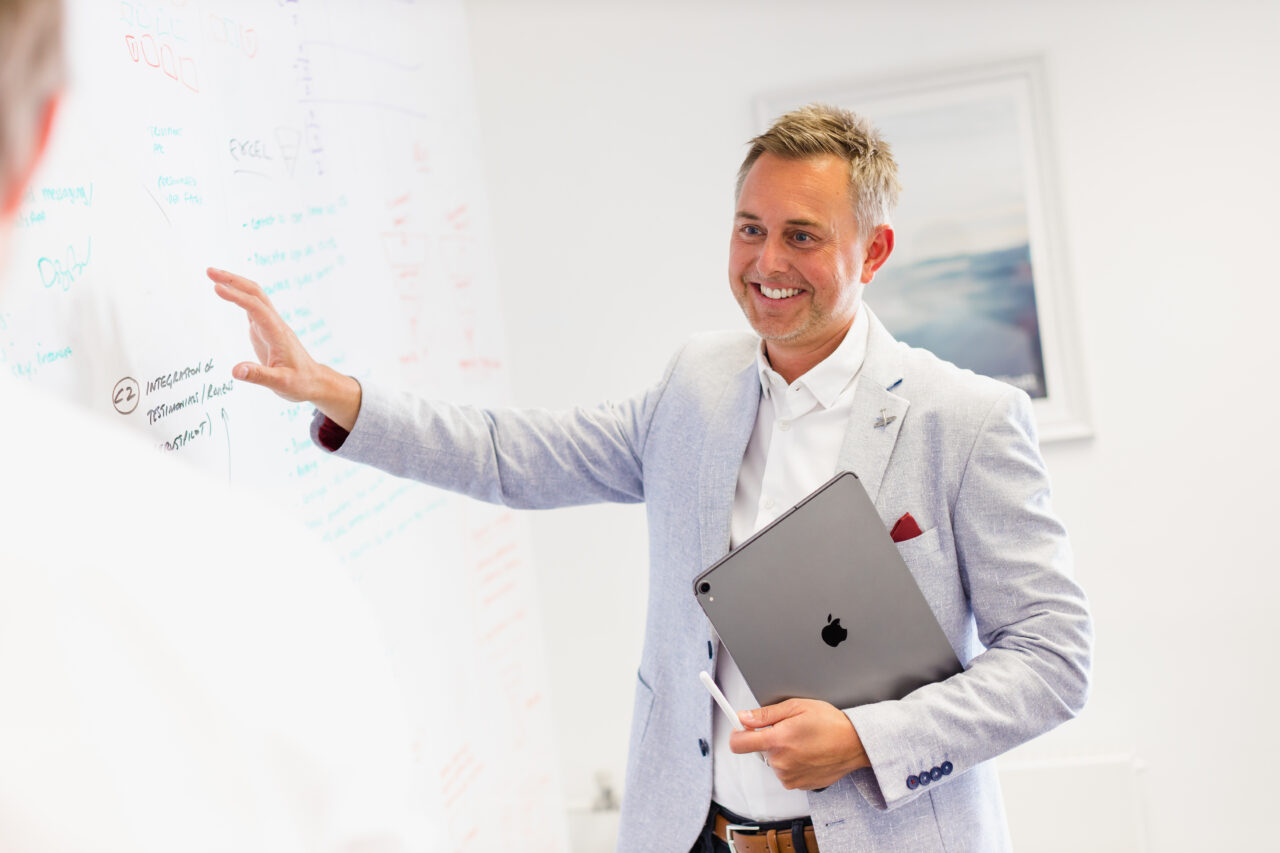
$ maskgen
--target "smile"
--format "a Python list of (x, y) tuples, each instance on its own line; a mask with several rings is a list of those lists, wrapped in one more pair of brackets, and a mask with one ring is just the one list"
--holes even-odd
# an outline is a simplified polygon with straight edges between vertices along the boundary
[(786, 288), (774, 289), (761, 284), (757, 286), (761, 294), (770, 299), (777, 300), (788, 298), (799, 294), (801, 291), (795, 288)]

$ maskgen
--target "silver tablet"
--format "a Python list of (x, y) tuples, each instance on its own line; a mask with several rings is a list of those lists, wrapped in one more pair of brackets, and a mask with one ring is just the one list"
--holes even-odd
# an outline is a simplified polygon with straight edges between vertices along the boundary
[(917, 688), (960, 672), (962, 667), (915, 580), (856, 475), (840, 473), (701, 574), (694, 580), (694, 594), (762, 706), (793, 698), (816, 698), (843, 708), (905, 696)]

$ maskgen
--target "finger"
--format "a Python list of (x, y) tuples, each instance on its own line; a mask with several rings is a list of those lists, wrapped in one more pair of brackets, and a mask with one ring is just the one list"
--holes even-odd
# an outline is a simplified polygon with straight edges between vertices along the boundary
[(729, 743), (731, 751), (737, 754), (757, 753), (767, 751), (770, 747), (770, 733), (766, 731), (735, 731), (731, 733)]
[(247, 292), (256, 292), (262, 294), (261, 288), (255, 281), (231, 272), (217, 268), (209, 267), (206, 271), (207, 276), (214, 282)]
[(756, 709), (742, 711), (738, 713), (743, 724), (752, 728), (761, 728), (774, 725), (781, 721), (799, 713), (803, 706), (795, 700), (789, 699), (781, 703)]
[(277, 368), (272, 368), (252, 362), (242, 362), (234, 366), (232, 373), (234, 378), (253, 384), (263, 386), (282, 396), (289, 398), (290, 376), (292, 372)]
[(248, 311), (260, 310), (269, 304), (264, 294), (256, 293), (251, 289), (220, 281), (215, 281), (214, 289), (218, 296)]
[[(245, 300), (255, 301), (272, 308), (272, 303), (260, 285), (255, 281), (227, 271), (211, 267), (206, 270), (207, 275), (214, 283), (216, 292), (225, 299), (245, 307)], [(233, 294), (238, 294), (239, 298), (229, 298)]]
[(266, 297), (252, 292), (230, 286), (220, 282), (215, 284), (215, 292), (222, 298), (245, 310), (250, 320), (276, 333), (283, 332), (284, 322)]

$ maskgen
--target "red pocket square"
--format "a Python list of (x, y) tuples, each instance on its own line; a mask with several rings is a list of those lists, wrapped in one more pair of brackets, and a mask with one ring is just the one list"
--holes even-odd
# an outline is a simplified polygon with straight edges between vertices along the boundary
[(910, 513), (906, 513), (897, 521), (891, 531), (891, 538), (896, 543), (900, 543), (922, 535), (922, 531), (918, 524)]

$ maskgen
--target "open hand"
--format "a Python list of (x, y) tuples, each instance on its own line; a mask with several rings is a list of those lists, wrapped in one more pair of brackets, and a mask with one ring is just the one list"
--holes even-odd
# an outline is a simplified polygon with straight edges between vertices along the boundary
[(361, 397), (359, 384), (354, 380), (316, 362), (305, 349), (293, 331), (278, 313), (261, 287), (254, 281), (226, 271), (209, 267), (207, 274), (214, 283), (216, 293), (223, 299), (245, 309), (249, 322), (250, 339), (259, 362), (241, 362), (234, 366), (232, 374), (235, 378), (265, 387), (289, 401), (309, 401), (346, 430), (352, 428), (359, 411)]

